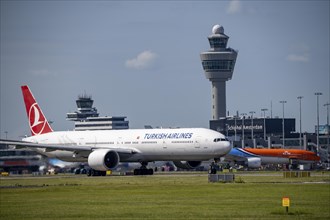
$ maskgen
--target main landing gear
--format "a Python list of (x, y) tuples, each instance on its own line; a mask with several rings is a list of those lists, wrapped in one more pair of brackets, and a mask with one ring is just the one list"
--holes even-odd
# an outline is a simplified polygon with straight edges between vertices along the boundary
[(106, 176), (106, 171), (98, 171), (93, 169), (89, 169), (87, 172), (87, 176)]
[(153, 169), (147, 169), (147, 167), (146, 167), (148, 163), (149, 162), (141, 162), (141, 167), (139, 169), (135, 169), (134, 171), (134, 175), (153, 175)]

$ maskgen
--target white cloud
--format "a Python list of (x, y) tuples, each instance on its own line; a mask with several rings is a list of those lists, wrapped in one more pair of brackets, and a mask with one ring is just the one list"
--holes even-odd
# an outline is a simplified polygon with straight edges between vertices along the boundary
[(239, 13), (241, 11), (242, 7), (241, 2), (238, 0), (231, 0), (229, 3), (228, 7), (227, 8), (227, 12), (228, 14), (232, 14)]
[(149, 67), (153, 64), (155, 59), (157, 58), (157, 54), (154, 53), (148, 50), (146, 50), (137, 55), (137, 57), (130, 59), (125, 62), (126, 67), (134, 69), (145, 69)]
[(286, 58), (287, 61), (296, 62), (307, 62), (310, 60), (309, 51), (309, 46), (303, 43), (298, 43), (296, 44), (291, 46), (291, 51), (292, 51)]
[(309, 54), (307, 53), (303, 53), (305, 54), (290, 54), (287, 56), (287, 60), (289, 61), (296, 62), (308, 62), (309, 60)]

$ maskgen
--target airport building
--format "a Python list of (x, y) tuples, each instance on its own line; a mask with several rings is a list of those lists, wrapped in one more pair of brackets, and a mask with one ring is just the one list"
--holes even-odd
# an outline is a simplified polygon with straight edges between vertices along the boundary
[(129, 129), (129, 122), (127, 121), (125, 116), (121, 116), (109, 117), (107, 116), (103, 117), (99, 117), (97, 110), (93, 105), (94, 101), (91, 96), (80, 95), (76, 101), (77, 111), (71, 113), (67, 113), (66, 119), (70, 121), (75, 121), (75, 131), (90, 130), (98, 130)]
[(86, 95), (79, 95), (77, 100), (76, 101), (77, 109), (78, 110), (72, 113), (67, 113), (67, 117), (66, 118), (67, 120), (76, 121), (82, 121), (90, 117), (98, 117), (99, 115), (96, 108), (94, 107), (93, 106), (94, 101), (91, 96), (89, 96), (85, 94)]
[(237, 135), (239, 136), (243, 136), (243, 132), (246, 138), (265, 138), (269, 136), (282, 136), (284, 132), (285, 136), (289, 136), (291, 133), (295, 132), (295, 125), (296, 123), (294, 118), (284, 118), (284, 131), (283, 129), (283, 118), (263, 118), (241, 117), (234, 117), (230, 117), (222, 118), (218, 120), (210, 120), (210, 128), (218, 131), (229, 136), (233, 136)]
[[(302, 149), (317, 152), (323, 162), (328, 163), (330, 162), (330, 148), (328, 147), (330, 142), (326, 127), (324, 126), (320, 126), (319, 146), (317, 146), (317, 137), (316, 133), (303, 133), (301, 134), (297, 132), (295, 126), (296, 122), (294, 118), (284, 118), (284, 131), (283, 128), (283, 118), (263, 118), (241, 117), (236, 116), (232, 117), (228, 117), (217, 120), (210, 120), (210, 128), (225, 134), (232, 143), (233, 147), (266, 148), (277, 148), (298, 149)], [(284, 139), (283, 136), (283, 130), (284, 132)]]
[[(294, 118), (268, 118), (242, 117), (236, 116), (228, 117), (226, 107), (226, 81), (231, 80), (232, 78), (235, 65), (238, 53), (237, 51), (227, 46), (229, 37), (224, 32), (224, 28), (218, 24), (212, 27), (212, 32), (208, 39), (210, 46), (209, 50), (201, 53), (200, 57), (205, 76), (211, 82), (212, 112), (212, 116), (209, 122), (210, 129), (218, 131), (226, 135), (232, 141), (233, 147), (288, 148), (294, 148), (310, 150), (319, 153), (323, 161), (330, 162), (329, 133), (329, 126), (317, 127), (320, 131), (313, 134), (304, 133), (302, 134), (297, 133), (295, 126), (296, 122)], [(320, 139), (317, 141), (317, 136)], [(318, 133), (321, 135), (316, 135)]]
[(12, 149), (7, 147), (9, 146), (2, 144), (0, 146), (0, 172), (4, 171), (9, 173), (16, 174), (24, 174), (36, 172), (39, 172), (40, 167), (43, 166), (45, 167), (47, 164), (45, 159), (39, 154), (31, 150), (27, 149)]

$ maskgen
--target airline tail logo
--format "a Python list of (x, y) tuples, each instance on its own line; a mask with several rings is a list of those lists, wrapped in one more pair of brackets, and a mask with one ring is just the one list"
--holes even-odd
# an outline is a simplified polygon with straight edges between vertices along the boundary
[(37, 135), (46, 133), (51, 132), (53, 131), (50, 126), (47, 120), (42, 112), (40, 108), (28, 87), (29, 86), (21, 86), (24, 100), (30, 128), (32, 135)]
[(34, 135), (36, 135), (40, 134), (43, 130), (46, 124), (46, 121), (43, 115), (41, 114), (39, 106), (35, 103), (30, 107), (29, 114), (29, 123), (31, 131)]

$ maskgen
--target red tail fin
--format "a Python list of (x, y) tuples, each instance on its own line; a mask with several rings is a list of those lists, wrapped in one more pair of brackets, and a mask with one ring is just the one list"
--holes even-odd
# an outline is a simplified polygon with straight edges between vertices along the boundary
[(22, 91), (27, 114), (29, 122), (30, 130), (32, 134), (33, 135), (37, 135), (51, 132), (53, 131), (44, 115), (32, 94), (28, 86), (24, 85), (25, 86), (21, 86)]

